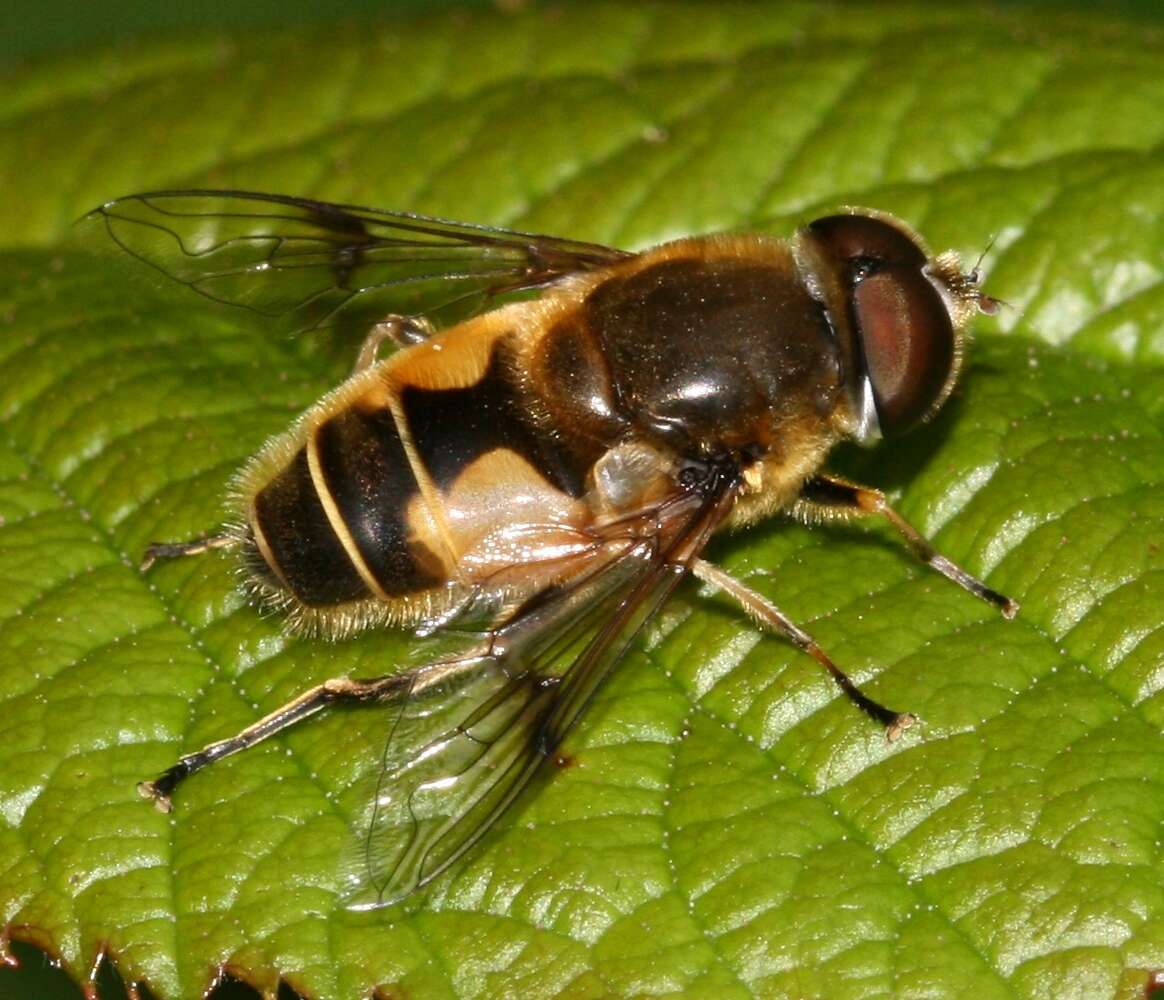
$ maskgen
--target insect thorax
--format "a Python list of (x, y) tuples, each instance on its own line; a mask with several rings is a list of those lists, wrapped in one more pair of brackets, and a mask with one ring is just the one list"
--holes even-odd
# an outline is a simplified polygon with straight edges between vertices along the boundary
[(540, 342), (532, 362), (533, 380), (552, 423), (571, 433), (609, 444), (629, 436), (643, 437), (690, 457), (714, 457), (734, 453), (758, 456), (781, 450), (788, 433), (801, 433), (806, 420), (828, 434), (841, 392), (841, 368), (835, 336), (823, 308), (799, 279), (786, 242), (751, 238), (697, 238), (666, 245), (619, 266), (584, 295), (580, 308), (566, 313)]

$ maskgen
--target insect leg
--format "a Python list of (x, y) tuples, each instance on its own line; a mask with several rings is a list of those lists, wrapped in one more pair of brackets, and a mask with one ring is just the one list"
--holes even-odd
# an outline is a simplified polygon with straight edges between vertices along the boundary
[(374, 364), (377, 360), (380, 346), (386, 341), (394, 341), (397, 346), (404, 347), (419, 343), (429, 338), (435, 332), (432, 324), (424, 317), (393, 314), (388, 316), (373, 327), (364, 340), (357, 358), (353, 371), (359, 372)]
[(713, 564), (698, 558), (690, 567), (696, 577), (724, 592), (736, 600), (760, 626), (782, 634), (797, 647), (812, 656), (826, 669), (849, 699), (873, 719), (885, 727), (887, 738), (892, 742), (914, 723), (916, 717), (911, 713), (900, 713), (886, 707), (864, 694), (853, 680), (838, 667), (812, 636), (798, 626), (766, 598)]
[(1006, 619), (1013, 619), (1020, 608), (1017, 602), (990, 588), (937, 551), (933, 545), (888, 504), (883, 493), (877, 490), (857, 485), (833, 476), (821, 474), (810, 479), (804, 486), (797, 506), (800, 513), (822, 512), (828, 514), (869, 516), (878, 515), (885, 517), (902, 536), (916, 557), (975, 596), (997, 607)]
[(200, 554), (210, 550), (230, 548), (238, 544), (240, 539), (228, 533), (210, 536), (205, 536), (181, 543), (154, 543), (148, 546), (139, 567), (142, 572), (149, 570), (157, 560), (174, 558)]
[(183, 756), (156, 779), (140, 783), (138, 789), (143, 798), (152, 799), (161, 812), (169, 812), (171, 807), (170, 797), (177, 785), (192, 774), (222, 758), (246, 749), (335, 703), (360, 703), (385, 701), (407, 692), (412, 685), (413, 674), (406, 673), (367, 680), (355, 680), (344, 678), (330, 679), (298, 696), (233, 736), (207, 745), (199, 751)]

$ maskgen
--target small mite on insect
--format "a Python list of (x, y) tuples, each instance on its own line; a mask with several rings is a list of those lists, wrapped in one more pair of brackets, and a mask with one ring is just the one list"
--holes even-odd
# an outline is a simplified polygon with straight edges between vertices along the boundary
[[(712, 534), (785, 511), (807, 522), (872, 515), (890, 522), (918, 558), (1011, 619), (1018, 606), (939, 554), (878, 492), (822, 471), (837, 442), (891, 439), (935, 414), (955, 384), (970, 318), (997, 307), (951, 252), (932, 257), (909, 226), (883, 213), (859, 209), (815, 219), (784, 239), (752, 234), (683, 238), (636, 254), (577, 241), (309, 200), (243, 192), (180, 191), (133, 195), (94, 211), (121, 248), (196, 292), (306, 330), (374, 316), (351, 376), (263, 447), (235, 480), (236, 518), (221, 534), (149, 547), (144, 562), (226, 548), (239, 553), (248, 588), (262, 601), (286, 610), (293, 628), (331, 638), (389, 624), (428, 634), (452, 623), (478, 622), (480, 639), (458, 655), (378, 678), (325, 680), (237, 734), (185, 756), (140, 791), (168, 811), (176, 786), (196, 772), (336, 703), (387, 705), (386, 750), (348, 877), (353, 908), (374, 908), (402, 898), (447, 868), (497, 820), (546, 760), (568, 766), (560, 744), (633, 640), (688, 572), (734, 599), (760, 627), (780, 633), (823, 665), (850, 699), (895, 738), (915, 720), (866, 696), (813, 639), (765, 597), (701, 557)], [(537, 289), (539, 297), (497, 304), (498, 295)]]

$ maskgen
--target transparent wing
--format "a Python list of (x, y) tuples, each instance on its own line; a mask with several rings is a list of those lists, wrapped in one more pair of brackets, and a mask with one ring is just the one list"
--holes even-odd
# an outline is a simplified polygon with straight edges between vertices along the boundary
[(399, 900), (443, 871), (480, 838), (523, 790), (546, 757), (552, 755), (642, 627), (659, 610), (730, 507), (736, 486), (733, 477), (721, 476), (719, 482), (696, 493), (679, 496), (654, 512), (654, 532), (612, 545), (610, 558), (569, 585), (537, 596), (491, 633), (487, 646), (476, 655), (423, 667), (414, 674), (408, 697), (393, 723), (358, 847), (344, 865), (351, 909), (373, 909)]
[(390, 313), (424, 314), (439, 325), (482, 309), (494, 295), (543, 286), (567, 275), (600, 267), (628, 256), (625, 252), (593, 244), (425, 217), (291, 197), (250, 192), (189, 190), (142, 193), (114, 200), (88, 214), (103, 221), (112, 240), (126, 252), (205, 297), (281, 320), (294, 331), (334, 325), (342, 318), (373, 322)]

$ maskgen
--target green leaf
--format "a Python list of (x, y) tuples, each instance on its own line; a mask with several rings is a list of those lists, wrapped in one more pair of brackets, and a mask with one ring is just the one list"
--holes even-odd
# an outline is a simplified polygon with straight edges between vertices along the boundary
[[(103, 954), (162, 999), (198, 996), (223, 968), (272, 992), (281, 977), (310, 997), (356, 997), (379, 985), (411, 996), (1134, 997), (1164, 960), (1162, 721), (1164, 386), (1164, 79), (1159, 26), (1023, 8), (634, 5), (595, 3), (257, 36), (206, 37), (54, 60), (6, 76), (0, 98), (0, 618), (0, 918), (8, 936), (42, 945), (83, 982)], [(710, 556), (781, 604), (877, 697), (925, 720), (894, 746), (843, 699), (811, 660), (755, 628), (726, 600), (689, 585), (607, 688), (567, 745), (573, 765), (546, 776), (466, 859), (400, 907), (354, 915), (337, 905), (349, 777), (379, 751), (384, 719), (374, 710), (333, 713), (190, 780), (167, 818), (139, 800), (135, 783), (331, 675), (376, 675), (409, 658), (409, 637), (383, 632), (336, 644), (295, 638), (239, 596), (222, 555), (137, 570), (145, 544), (213, 529), (231, 472), (350, 367), (352, 344), (320, 338), (277, 340), (258, 323), (155, 286), (126, 262), (59, 242), (81, 212), (119, 193), (194, 185), (268, 189), (532, 228), (634, 247), (688, 232), (739, 227), (777, 233), (842, 203), (876, 206), (908, 218), (937, 246), (985, 256), (988, 289), (1012, 307), (978, 324), (962, 388), (936, 421), (902, 443), (838, 455), (837, 467), (883, 489), (945, 553), (1023, 603), (1012, 623), (912, 561), (887, 529), (773, 522), (717, 541)]]

